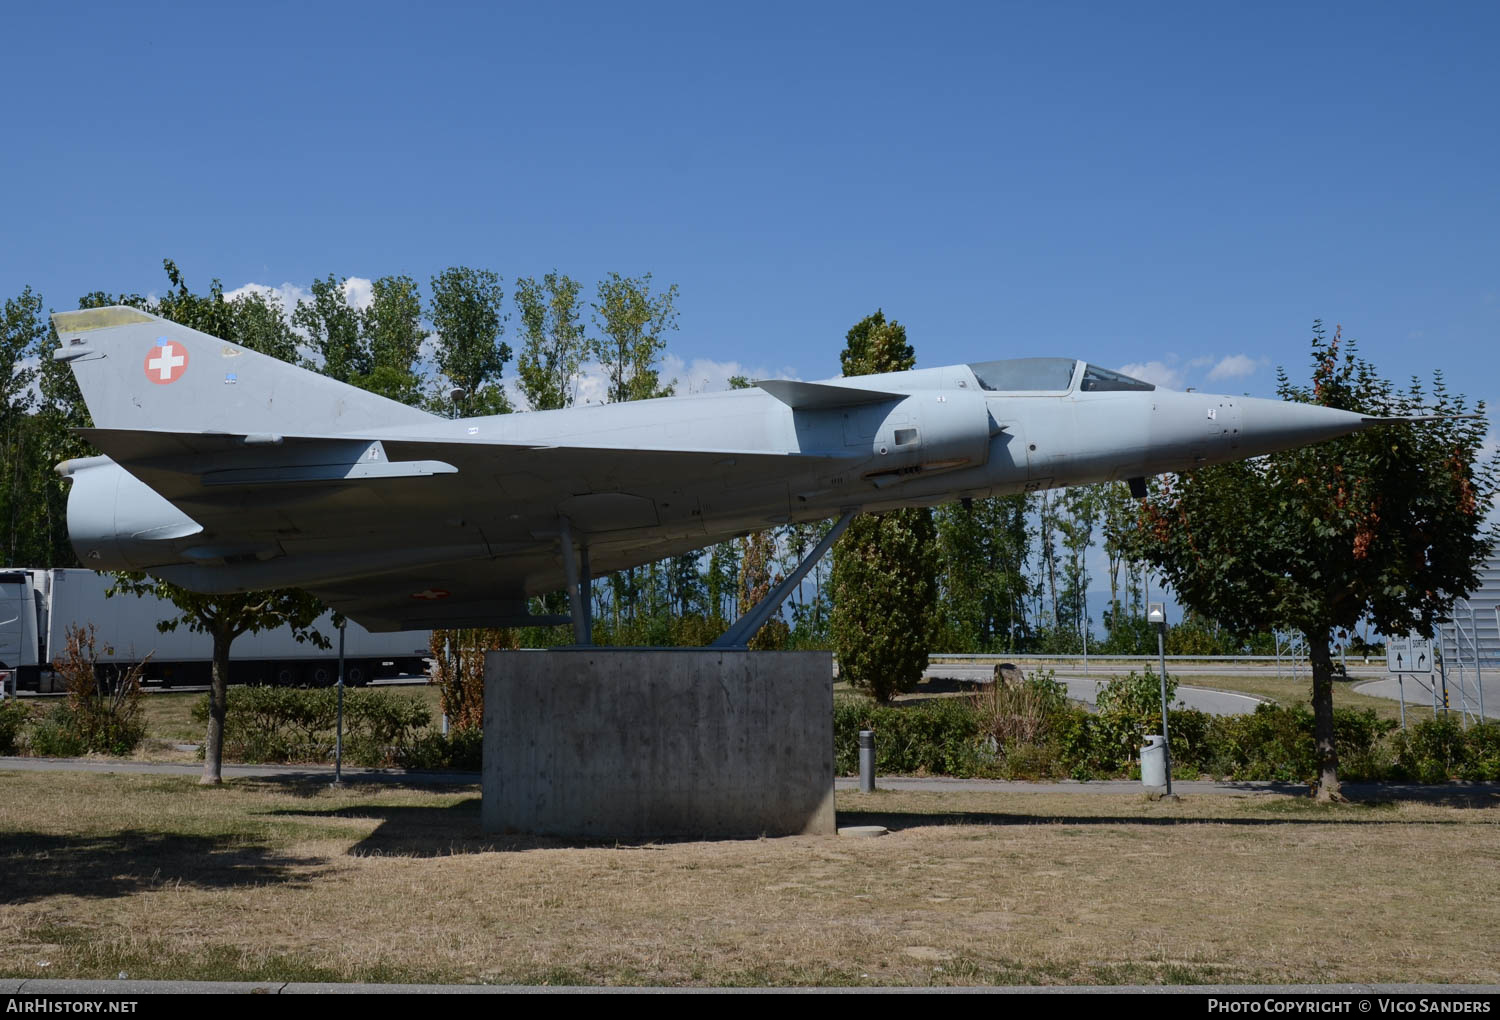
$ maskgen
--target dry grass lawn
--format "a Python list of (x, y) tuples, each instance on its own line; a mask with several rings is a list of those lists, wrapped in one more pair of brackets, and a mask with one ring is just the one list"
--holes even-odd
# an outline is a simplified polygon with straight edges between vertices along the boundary
[(242, 780), (217, 789), (160, 776), (9, 772), (0, 813), (0, 972), (15, 976), (405, 981), (702, 984), (882, 984), (1500, 981), (1493, 941), (1500, 915), (1491, 887), (1500, 864), (1500, 798), (1319, 807), (1303, 800), (1268, 795), (1193, 797), (1174, 803), (1091, 794), (840, 794), (840, 824), (886, 824), (893, 834), (879, 839), (804, 838), (605, 846), (481, 834), (477, 792), (355, 786), (343, 790)]

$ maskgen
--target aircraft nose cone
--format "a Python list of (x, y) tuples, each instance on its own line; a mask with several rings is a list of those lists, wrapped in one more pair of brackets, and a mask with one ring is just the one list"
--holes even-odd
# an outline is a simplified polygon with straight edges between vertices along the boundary
[(1359, 413), (1315, 405), (1258, 398), (1235, 398), (1241, 410), (1241, 440), (1239, 445), (1243, 455), (1252, 456), (1294, 448), (1354, 433), (1368, 426), (1365, 417)]

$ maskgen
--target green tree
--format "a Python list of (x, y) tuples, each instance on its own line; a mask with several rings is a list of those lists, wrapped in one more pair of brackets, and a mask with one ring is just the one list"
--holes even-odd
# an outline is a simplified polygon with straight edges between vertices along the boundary
[(532, 410), (558, 409), (572, 406), (575, 400), (580, 367), (587, 352), (586, 331), (581, 319), (580, 283), (555, 271), (545, 275), (541, 283), (530, 277), (517, 279), (514, 298), (519, 316), (522, 344), (518, 361), (519, 385)]
[[(299, 301), (292, 317), (293, 324), (304, 331), (308, 345), (321, 358), (321, 364), (306, 365), (342, 382), (350, 383), (369, 375), (374, 366), (370, 345), (362, 329), (360, 312), (348, 302), (347, 280), (331, 274), (326, 278), (313, 281), (311, 285), (312, 299)], [(227, 334), (204, 329), (214, 335), (228, 339)]]
[(323, 650), (330, 647), (331, 641), (312, 627), (326, 609), (319, 599), (297, 588), (227, 595), (205, 595), (144, 575), (118, 574), (109, 594), (151, 595), (173, 604), (181, 614), (176, 618), (160, 621), (157, 628), (163, 632), (174, 631), (180, 626), (212, 637), (212, 677), (209, 695), (209, 714), (204, 750), (204, 767), (199, 784), (209, 785), (222, 783), (222, 755), (230, 656), (233, 641), (242, 634), (289, 627), (297, 641), (310, 641)]
[(1131, 550), (1130, 537), (1133, 530), (1137, 509), (1125, 482), (1111, 482), (1100, 487), (1100, 525), (1110, 586), (1110, 605), (1107, 613), (1106, 622), (1112, 633), (1123, 624), (1122, 601), (1120, 595), (1122, 568), (1128, 580), (1134, 573), (1134, 564), (1127, 560)]
[(675, 381), (662, 385), (659, 378), (658, 360), (665, 348), (665, 331), (677, 328), (675, 304), (677, 289), (675, 283), (659, 294), (651, 294), (651, 273), (638, 278), (626, 278), (612, 272), (598, 284), (594, 318), (601, 335), (590, 342), (589, 351), (603, 366), (609, 378), (608, 396), (611, 403), (672, 395)]
[(6, 300), (0, 318), (0, 351), (7, 355), (11, 371), (0, 383), (0, 453), (3, 457), (4, 475), (0, 479), (0, 517), (5, 529), (5, 563), (29, 563), (24, 557), (38, 546), (38, 535), (35, 495), (40, 471), (51, 466), (40, 463), (36, 384), (39, 373), (36, 361), (50, 332), (42, 312), (42, 298), (27, 287), (15, 298)]
[(1059, 519), (1058, 526), (1067, 555), (1063, 565), (1063, 617), (1071, 635), (1079, 636), (1081, 646), (1088, 632), (1087, 582), (1086, 554), (1092, 542), (1100, 511), (1100, 492), (1095, 486), (1076, 486), (1065, 490), (1062, 495), (1063, 514)]
[[(462, 417), (503, 413), (512, 410), (502, 387), (503, 368), (513, 355), (510, 346), (502, 341), (505, 321), (501, 280), (493, 271), (452, 266), (433, 279), (428, 315), (437, 337), (436, 364), (451, 386), (463, 392), (452, 404), (452, 410)], [(437, 396), (435, 410), (446, 411), (450, 406), (447, 391)]]
[[(223, 728), (227, 704), (228, 666), (232, 642), (241, 634), (288, 626), (299, 641), (310, 640), (322, 648), (330, 647), (328, 640), (311, 628), (314, 621), (326, 610), (321, 601), (297, 588), (233, 594), (205, 595), (157, 579), (121, 573), (110, 593), (151, 594), (176, 606), (181, 616), (158, 624), (165, 632), (183, 625), (196, 632), (210, 634), (213, 640), (213, 664), (204, 770), (201, 782), (208, 784), (221, 782)], [(292, 353), (295, 346), (286, 330), (275, 327), (268, 313), (277, 307), (257, 294), (226, 301), (220, 283), (214, 280), (207, 295), (196, 294), (188, 287), (178, 267), (168, 259), (163, 263), (172, 287), (149, 310), (182, 325), (271, 355)]]
[(938, 538), (941, 623), (939, 642), (944, 651), (975, 652), (999, 649), (1015, 650), (1028, 634), (1025, 607), (1030, 585), (1025, 569), (1030, 533), (1028, 514), (1032, 497), (1025, 493), (946, 505), (933, 512)]
[[(773, 572), (776, 544), (773, 532), (768, 530), (752, 533), (739, 540), (740, 566), (737, 613), (743, 615), (767, 597), (772, 588), (782, 579)], [(749, 640), (747, 646), (753, 650), (776, 650), (784, 648), (790, 631), (788, 624), (778, 615), (773, 615)]]
[[(937, 593), (936, 535), (931, 511), (925, 506), (856, 517), (834, 547), (830, 586), (833, 594), (830, 628), (842, 678), (886, 703), (893, 694), (914, 688), (926, 666), (928, 650), (935, 634)], [(903, 326), (878, 311), (851, 327), (841, 359), (846, 376), (912, 369), (916, 363)]]
[[(78, 565), (66, 529), (67, 482), (54, 471), (55, 465), (67, 459), (92, 455), (95, 451), (74, 431), (92, 424), (70, 368), (52, 358), (59, 339), (43, 311), (42, 298), (27, 288), (17, 298), (6, 301), (0, 321), (0, 343), (11, 356), (12, 372), (0, 412), (0, 442), (4, 448), (4, 470), (0, 474), (0, 517), (6, 562), (51, 567)], [(80, 300), (79, 308), (116, 304), (145, 305), (140, 297), (93, 292)]]
[[(1449, 418), (1435, 423), (1380, 426), (1340, 439), (1259, 459), (1203, 469), (1168, 480), (1142, 507), (1138, 534), (1140, 554), (1163, 574), (1185, 606), (1223, 623), (1243, 638), (1273, 628), (1301, 631), (1309, 647), (1319, 772), (1316, 789), (1320, 800), (1340, 797), (1333, 723), (1331, 635), (1337, 630), (1351, 631), (1367, 616), (1383, 634), (1431, 633), (1456, 600), (1478, 587), (1477, 566), (1494, 547), (1497, 528), (1484, 522), (1495, 500), (1498, 458), (1477, 459), (1487, 428), (1482, 418)], [(1282, 398), (1374, 415), (1463, 414), (1466, 401), (1449, 393), (1439, 373), (1429, 396), (1415, 379), (1404, 393), (1382, 378), (1337, 331), (1330, 340), (1319, 322), (1313, 330), (1311, 386), (1293, 385), (1283, 371), (1279, 388)]]
[(354, 379), (355, 384), (393, 400), (415, 406), (420, 403), (422, 382), (416, 364), (425, 335), (421, 320), (422, 303), (419, 287), (409, 276), (383, 276), (373, 282), (371, 303), (358, 314), (363, 345), (368, 348), (372, 367), (367, 375)]
[(881, 309), (854, 325), (846, 334), (846, 349), (840, 354), (843, 376), (852, 376), (911, 370), (915, 365), (914, 349), (906, 342), (905, 328), (893, 320), (888, 323)]

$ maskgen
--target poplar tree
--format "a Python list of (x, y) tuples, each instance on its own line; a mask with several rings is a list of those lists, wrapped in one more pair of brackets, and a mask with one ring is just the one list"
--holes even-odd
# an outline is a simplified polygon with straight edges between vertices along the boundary
[(545, 275), (541, 283), (530, 277), (516, 279), (514, 299), (518, 312), (522, 346), (518, 361), (520, 388), (532, 410), (549, 410), (570, 407), (575, 402), (581, 365), (588, 348), (580, 300), (581, 287), (578, 282), (555, 271)]
[(491, 270), (478, 270), (467, 267), (451, 267), (432, 279), (429, 316), (437, 337), (435, 359), (440, 373), (460, 392), (450, 408), (448, 392), (438, 394), (433, 409), (441, 413), (451, 410), (461, 417), (497, 414), (512, 410), (501, 384), (504, 365), (511, 359), (512, 349), (501, 340), (504, 332), (503, 292), (500, 277)]
[[(842, 678), (885, 703), (895, 694), (913, 689), (921, 678), (935, 633), (937, 593), (936, 535), (930, 508), (918, 507), (857, 516), (834, 546), (830, 586), (833, 594), (830, 628)], [(914, 368), (914, 351), (906, 340), (905, 328), (878, 310), (851, 328), (841, 359), (845, 377)]]
[(589, 351), (602, 365), (609, 378), (609, 401), (617, 402), (673, 395), (675, 380), (664, 385), (660, 383), (658, 362), (666, 346), (665, 332), (677, 328), (675, 304), (677, 289), (675, 284), (653, 296), (650, 272), (639, 278), (628, 278), (612, 272), (598, 283), (594, 319), (600, 335), (589, 342)]
[(422, 303), (419, 286), (409, 276), (383, 276), (372, 283), (371, 303), (359, 313), (360, 333), (370, 354), (371, 368), (368, 374), (351, 380), (361, 388), (411, 406), (419, 406), (421, 394), (421, 378), (416, 365), (425, 333), (421, 320)]
[[(361, 330), (360, 313), (348, 301), (345, 279), (331, 274), (325, 278), (312, 281), (311, 298), (298, 301), (292, 316), (293, 324), (304, 332), (309, 346), (321, 359), (321, 364), (305, 361), (304, 366), (347, 384), (369, 375), (373, 368), (373, 360), (368, 340)], [(195, 327), (227, 340), (228, 333)], [(181, 321), (163, 311), (166, 317)]]

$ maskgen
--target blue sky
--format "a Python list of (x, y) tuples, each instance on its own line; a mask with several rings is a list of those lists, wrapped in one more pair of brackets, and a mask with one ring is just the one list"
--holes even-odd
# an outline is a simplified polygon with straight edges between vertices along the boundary
[(669, 344), (675, 356), (811, 378), (836, 374), (844, 330), (877, 306), (906, 324), (922, 365), (1044, 353), (1072, 354), (1183, 386), (1269, 394), (1276, 363), (1304, 374), (1310, 321), (1340, 322), (1384, 371), (1399, 379), (1440, 366), (1471, 396), (1495, 398), (1500, 310), (1500, 135), (1495, 130), (1500, 7), (1488, 4), (718, 4), (88, 5), (56, 3), (4, 14), (7, 50), (0, 77), (12, 123), (0, 173), (5, 201), (0, 296), (32, 284), (57, 308), (89, 290), (161, 291), (161, 258), (174, 257), (194, 284), (305, 286), (314, 276), (407, 273), (424, 282), (447, 264), (485, 265), (509, 279), (558, 269), (590, 282), (610, 269), (680, 285), (681, 330)]
[(408, 274), (423, 282), (453, 263), (489, 267), (507, 279), (559, 269), (589, 283), (611, 269), (679, 285), (680, 329), (669, 345), (683, 389), (717, 386), (729, 372), (814, 378), (835, 375), (846, 328), (876, 307), (905, 323), (922, 365), (1041, 354), (1072, 354), (1178, 386), (1270, 395), (1277, 364), (1305, 378), (1310, 322), (1342, 323), (1384, 373), (1399, 380), (1439, 368), (1471, 398), (1500, 398), (1500, 140), (1494, 107), (1500, 94), (1500, 4), (1341, 3), (627, 4), (39, 4), (5, 10), (0, 77), (11, 129), (0, 163), (0, 298), (31, 284), (59, 309), (87, 291), (160, 292), (163, 257), (176, 259), (194, 287), (263, 285), (294, 296), (315, 277)]

